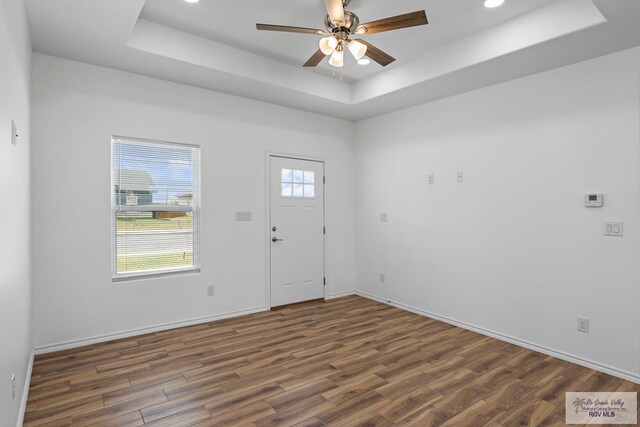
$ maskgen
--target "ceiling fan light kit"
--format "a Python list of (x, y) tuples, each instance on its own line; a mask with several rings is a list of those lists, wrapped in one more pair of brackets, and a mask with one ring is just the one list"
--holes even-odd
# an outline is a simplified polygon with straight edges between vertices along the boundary
[(349, 50), (352, 54), (356, 60), (356, 61), (362, 59), (365, 55), (367, 50), (367, 46), (360, 42), (356, 40), (353, 40), (349, 42), (348, 46)]
[(299, 33), (326, 36), (319, 41), (319, 49), (303, 66), (308, 67), (316, 67), (326, 56), (330, 56), (329, 64), (339, 68), (344, 66), (344, 45), (358, 62), (365, 56), (385, 67), (395, 61), (394, 58), (362, 39), (351, 39), (352, 34), (363, 36), (383, 32), (429, 24), (424, 10), (374, 21), (360, 25), (359, 17), (354, 13), (345, 9), (351, 0), (324, 0), (327, 14), (324, 20), (325, 30), (290, 26), (265, 24), (256, 24), (257, 30)]
[(331, 55), (334, 51), (338, 45), (338, 40), (333, 36), (328, 36), (330, 37), (323, 38), (320, 40), (319, 45), (320, 50), (326, 55)]
[(339, 45), (337, 49), (332, 53), (330, 58), (329, 60), (329, 64), (335, 67), (339, 68), (343, 67), (344, 63), (344, 52), (341, 45)]

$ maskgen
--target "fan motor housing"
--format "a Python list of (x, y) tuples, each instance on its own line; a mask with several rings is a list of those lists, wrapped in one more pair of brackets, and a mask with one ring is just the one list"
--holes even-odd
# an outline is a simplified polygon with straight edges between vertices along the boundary
[(333, 23), (328, 15), (325, 16), (324, 24), (326, 29), (331, 33), (334, 33), (346, 31), (350, 34), (356, 30), (359, 25), (359, 20), (358, 16), (354, 13), (350, 11), (344, 10), (345, 21), (346, 21), (345, 25), (338, 26)]

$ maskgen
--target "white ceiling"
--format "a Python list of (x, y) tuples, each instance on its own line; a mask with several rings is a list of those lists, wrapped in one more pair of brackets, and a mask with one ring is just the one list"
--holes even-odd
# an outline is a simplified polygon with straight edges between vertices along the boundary
[[(268, 1), (262, 0), (226, 1), (203, 0), (199, 3), (190, 4), (180, 0), (146, 0), (140, 18), (299, 67), (318, 49), (319, 36), (270, 32), (258, 32), (255, 27), (256, 22), (324, 29), (323, 21), (326, 14), (323, 0), (290, 0)], [(430, 25), (405, 29), (368, 36), (367, 40), (396, 58), (397, 62), (390, 67), (410, 61), (416, 52), (422, 53), (437, 48), (505, 21), (554, 0), (509, 0), (502, 7), (491, 9), (484, 8), (482, 0), (408, 0), (391, 2), (387, 0), (352, 0), (347, 9), (354, 12), (359, 16), (362, 23), (419, 10), (426, 10)], [(351, 56), (347, 55), (345, 67), (338, 72), (325, 60), (316, 68), (306, 69), (327, 75), (350, 82), (368, 77), (384, 69), (374, 62), (367, 66), (359, 66)]]
[(316, 72), (299, 66), (316, 50), (317, 37), (308, 35), (256, 32), (255, 22), (320, 27), (324, 13), (323, 0), (247, 0), (239, 1), (201, 0), (199, 4), (188, 4), (181, 0), (26, 0), (34, 51), (173, 81), (350, 120), (358, 120), (640, 45), (640, 0), (507, 0), (502, 7), (491, 10), (482, 7), (483, 0), (409, 0), (392, 2), (387, 0), (354, 0), (348, 9), (358, 12), (363, 22), (426, 8), (430, 25), (368, 36), (369, 41), (396, 57), (399, 61), (384, 69), (373, 63), (365, 68), (349, 63), (344, 71), (348, 82), (333, 78), (326, 63)]

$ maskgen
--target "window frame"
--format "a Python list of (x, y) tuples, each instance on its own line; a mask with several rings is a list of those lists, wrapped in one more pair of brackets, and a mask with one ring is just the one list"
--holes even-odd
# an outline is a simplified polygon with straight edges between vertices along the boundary
[[(113, 283), (136, 280), (140, 280), (187, 274), (197, 274), (201, 272), (201, 152), (201, 145), (165, 141), (112, 135), (110, 141), (110, 173), (111, 223), (111, 278)], [(188, 266), (120, 273), (117, 270), (117, 204), (115, 188), (115, 170), (114, 166), (115, 154), (114, 150), (116, 141), (172, 146), (194, 149), (193, 170), (193, 190), (192, 203), (189, 207), (192, 214), (193, 242), (193, 266)], [(162, 211), (185, 211), (184, 207), (172, 209), (166, 208)], [(145, 211), (145, 207), (136, 206), (135, 212)]]

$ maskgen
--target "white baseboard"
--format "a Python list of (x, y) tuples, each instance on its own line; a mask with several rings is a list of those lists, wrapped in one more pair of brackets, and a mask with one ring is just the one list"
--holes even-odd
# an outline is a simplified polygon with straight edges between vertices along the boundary
[(516, 345), (573, 363), (601, 372), (639, 384), (640, 384), (640, 377), (639, 375), (581, 358), (577, 356), (543, 346), (524, 340), (480, 327), (476, 326), (404, 304), (388, 300), (367, 292), (356, 290), (354, 294), (382, 303), (440, 321), (490, 337)]
[(345, 291), (331, 294), (326, 297), (325, 300), (329, 300), (343, 297), (355, 295), (357, 293), (353, 290), (348, 290), (350, 291)]
[(32, 374), (35, 355), (35, 352), (32, 350), (29, 361), (25, 378), (18, 416), (16, 427), (22, 427), (23, 425), (30, 385), (30, 381)]
[(47, 345), (36, 347), (34, 351), (36, 355), (49, 353), (104, 342), (125, 338), (182, 327), (219, 320), (251, 314), (270, 310), (266, 307), (257, 307), (255, 308), (224, 313), (216, 315), (169, 323), (126, 331), (101, 335), (97, 336)]

